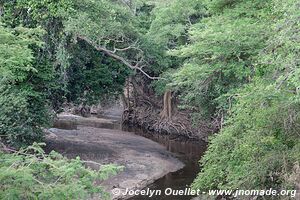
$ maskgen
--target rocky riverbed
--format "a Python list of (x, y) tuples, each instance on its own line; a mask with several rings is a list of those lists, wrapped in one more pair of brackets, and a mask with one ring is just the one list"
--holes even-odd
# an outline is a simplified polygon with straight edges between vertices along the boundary
[[(170, 152), (163, 146), (149, 139), (127, 132), (115, 129), (97, 128), (95, 127), (115, 127), (116, 121), (107, 119), (91, 118), (85, 118), (69, 115), (60, 116), (61, 121), (66, 120), (58, 125), (63, 127), (63, 123), (71, 122), (71, 126), (67, 127), (70, 130), (55, 128), (48, 129), (47, 144), (47, 151), (55, 150), (70, 158), (78, 156), (82, 159), (96, 162), (102, 164), (107, 164), (112, 163), (124, 166), (124, 170), (117, 175), (107, 180), (102, 183), (109, 193), (115, 188), (121, 191), (118, 195), (112, 194), (113, 199), (129, 198), (121, 194), (127, 189), (141, 189), (170, 172), (176, 171), (184, 167), (183, 163), (177, 159), (175, 155)], [(97, 168), (99, 166), (91, 164), (91, 167)]]

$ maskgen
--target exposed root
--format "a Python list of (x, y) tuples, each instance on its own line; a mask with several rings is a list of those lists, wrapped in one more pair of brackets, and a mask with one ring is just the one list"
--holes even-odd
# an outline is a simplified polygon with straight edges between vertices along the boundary
[(123, 124), (135, 125), (147, 130), (151, 131), (155, 133), (164, 134), (171, 134), (179, 136), (183, 136), (187, 138), (202, 139), (206, 140), (207, 136), (212, 133), (215, 132), (216, 128), (212, 128), (212, 123), (207, 121), (200, 122), (195, 126), (192, 121), (193, 121), (189, 111), (178, 111), (177, 107), (178, 101), (174, 95), (171, 91), (165, 91), (162, 101), (154, 95), (154, 91), (144, 86), (149, 84), (142, 79), (136, 80), (136, 77), (131, 77), (127, 82), (125, 91), (124, 95), (127, 99), (128, 105), (127, 105), (123, 115)]
[(177, 112), (173, 114), (172, 118), (161, 118), (159, 110), (154, 108), (148, 104), (143, 105), (130, 110), (125, 110), (123, 117), (123, 124), (131, 124), (136, 125), (142, 128), (156, 133), (163, 134), (171, 134), (188, 138), (193, 139), (201, 139), (206, 138), (209, 134), (213, 132), (212, 128), (207, 125), (208, 123), (198, 124), (200, 125), (196, 127), (192, 125), (192, 120), (188, 113), (181, 112)]

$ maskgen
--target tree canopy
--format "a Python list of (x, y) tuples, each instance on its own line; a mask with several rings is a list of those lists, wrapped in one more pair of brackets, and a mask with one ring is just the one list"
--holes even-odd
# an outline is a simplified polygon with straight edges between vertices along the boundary
[[(192, 186), (199, 190), (247, 188), (255, 189), (276, 188), (296, 188), (299, 180), (300, 145), (299, 132), (300, 36), (299, 12), (300, 4), (299, 0), (247, 0), (176, 0), (172, 1), (152, 0), (20, 0), (9, 1), (1, 0), (0, 5), (0, 86), (1, 96), (0, 133), (1, 141), (17, 147), (26, 146), (34, 142), (43, 140), (43, 129), (50, 125), (52, 115), (66, 102), (76, 104), (96, 104), (108, 97), (122, 94), (127, 77), (137, 77), (146, 83), (145, 90), (156, 90), (155, 94), (149, 93), (148, 101), (164, 93), (170, 98), (176, 98), (179, 109), (189, 111), (194, 124), (209, 121), (218, 121), (218, 133), (212, 134), (207, 151), (200, 162), (202, 169)], [(17, 156), (11, 159), (21, 159)]]

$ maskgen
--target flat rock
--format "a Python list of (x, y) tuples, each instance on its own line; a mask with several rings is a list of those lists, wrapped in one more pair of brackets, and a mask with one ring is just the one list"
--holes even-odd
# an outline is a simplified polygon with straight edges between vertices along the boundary
[[(114, 188), (124, 191), (127, 189), (141, 189), (170, 172), (176, 171), (182, 168), (185, 165), (174, 156), (171, 152), (167, 151), (165, 147), (149, 139), (131, 133), (118, 130), (81, 126), (79, 125), (76, 130), (66, 130), (54, 128), (47, 130), (57, 137), (47, 137), (47, 147), (46, 151), (55, 150), (70, 158), (73, 158), (79, 156), (84, 160), (88, 160), (103, 164), (113, 163), (124, 166), (124, 170), (117, 175), (101, 183), (105, 187), (107, 191), (112, 193)], [(122, 196), (122, 194), (116, 195), (112, 195), (113, 199), (124, 199), (129, 197)], [(91, 168), (96, 168), (99, 166), (91, 164)]]

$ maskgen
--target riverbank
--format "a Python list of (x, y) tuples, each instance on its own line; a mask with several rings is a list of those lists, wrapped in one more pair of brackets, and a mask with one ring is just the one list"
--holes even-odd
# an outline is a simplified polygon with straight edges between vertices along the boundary
[[(170, 172), (174, 172), (184, 167), (184, 164), (163, 146), (151, 140), (134, 134), (129, 132), (114, 129), (100, 128), (95, 127), (109, 124), (112, 127), (118, 124), (116, 120), (93, 118), (86, 118), (70, 115), (61, 115), (57, 124), (62, 128), (66, 128), (70, 130), (54, 128), (48, 129), (47, 144), (47, 151), (55, 150), (70, 158), (79, 156), (84, 160), (88, 160), (103, 164), (113, 163), (124, 166), (124, 170), (117, 175), (101, 183), (109, 193), (114, 187), (121, 191), (118, 195), (112, 194), (113, 199), (129, 198), (121, 194), (127, 189), (141, 189), (157, 180)], [(94, 164), (88, 165), (96, 170), (98, 166)], [(67, 127), (68, 121), (71, 125)]]
[(127, 126), (139, 127), (139, 128), (149, 132), (153, 132), (158, 133), (161, 135), (169, 135), (175, 138), (176, 137), (183, 138), (191, 140), (196, 140), (206, 142), (208, 142), (208, 137), (214, 133), (219, 129), (217, 122), (213, 122), (209, 120), (201, 120), (197, 121), (197, 125), (193, 124), (195, 123), (193, 119), (188, 110), (184, 111), (180, 111), (175, 112), (171, 118), (161, 118), (161, 109), (153, 108), (150, 106), (142, 103), (140, 105), (128, 110), (125, 110), (123, 116), (123, 123)]

